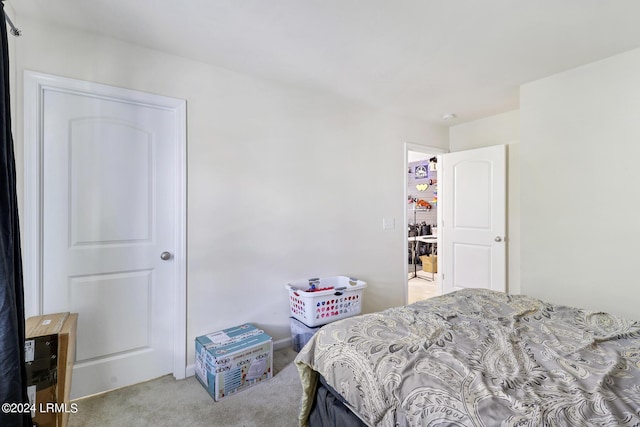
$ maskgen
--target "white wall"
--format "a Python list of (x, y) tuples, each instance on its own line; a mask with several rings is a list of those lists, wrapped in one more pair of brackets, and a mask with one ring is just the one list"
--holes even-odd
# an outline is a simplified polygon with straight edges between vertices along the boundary
[(522, 190), (522, 292), (558, 303), (606, 311), (640, 321), (640, 294), (638, 286), (638, 256), (640, 252), (640, 193), (637, 186), (640, 157), (640, 49), (628, 52), (521, 86), (520, 112), (521, 130), (521, 158)]
[(507, 237), (507, 285), (509, 293), (516, 294), (521, 293), (520, 276), (520, 165), (519, 140), (520, 136), (519, 117), (519, 112), (517, 110), (450, 127), (449, 134), (450, 151), (452, 152), (503, 144), (507, 145)]
[(520, 130), (519, 121), (519, 111), (516, 110), (508, 112), (453, 126), (449, 128), (450, 148), (452, 152), (503, 144), (517, 144), (519, 141)]
[[(382, 231), (382, 218), (394, 218), (399, 225), (403, 214), (404, 141), (411, 141), (432, 146), (447, 147), (447, 129), (431, 127), (422, 122), (406, 120), (322, 94), (277, 85), (193, 61), (101, 37), (21, 19), (24, 34), (17, 47), (18, 71), (32, 70), (187, 99), (188, 130), (188, 362), (193, 362), (193, 338), (200, 334), (246, 322), (254, 322), (278, 340), (289, 338), (288, 296), (284, 288), (286, 281), (311, 277), (344, 274), (361, 278), (370, 284), (364, 294), (364, 311), (369, 312), (404, 303), (406, 232), (398, 226), (392, 231)], [(21, 152), (21, 130), (16, 141)], [(23, 126), (20, 113), (18, 127)]]

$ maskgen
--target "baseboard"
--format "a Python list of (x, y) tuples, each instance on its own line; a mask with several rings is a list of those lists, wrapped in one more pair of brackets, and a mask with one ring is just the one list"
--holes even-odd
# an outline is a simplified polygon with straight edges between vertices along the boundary
[(287, 347), (291, 347), (292, 345), (292, 341), (290, 337), (289, 338), (279, 339), (281, 340), (274, 341), (273, 346), (274, 344), (274, 351), (286, 348)]
[[(289, 347), (291, 347), (292, 344), (290, 336), (289, 338), (286, 338), (278, 340), (273, 342), (273, 347), (274, 351), (275, 351)], [(186, 377), (190, 377), (195, 375), (195, 363), (192, 363), (186, 366)]]
[(186, 376), (187, 378), (195, 375), (195, 363), (193, 363), (186, 366)]

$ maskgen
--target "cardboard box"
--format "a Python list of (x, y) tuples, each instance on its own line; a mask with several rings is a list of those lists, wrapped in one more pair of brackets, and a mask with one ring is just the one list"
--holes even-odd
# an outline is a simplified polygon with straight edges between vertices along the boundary
[(273, 365), (273, 351), (272, 338), (261, 330), (250, 324), (245, 324), (239, 326), (197, 337), (195, 342), (196, 348), (196, 377), (212, 397), (216, 401), (249, 387), (255, 385), (272, 377)]
[[(45, 360), (38, 360), (26, 363), (27, 383), (28, 386), (33, 385), (37, 386), (37, 390), (57, 385), (57, 364), (54, 359), (49, 360), (43, 359)], [(53, 360), (53, 363), (50, 362)]]
[(25, 325), (25, 358), (27, 374), (27, 386), (30, 402), (35, 404), (36, 411), (32, 416), (39, 427), (67, 427), (70, 404), (69, 400), (70, 394), (72, 368), (75, 361), (75, 351), (77, 320), (78, 315), (74, 313), (56, 313), (28, 318)]
[(426, 272), (437, 273), (437, 256), (435, 255), (422, 255), (424, 256), (420, 256), (420, 257), (422, 264), (422, 269)]
[(47, 409), (47, 404), (56, 403), (56, 387), (54, 382), (54, 385), (39, 389), (36, 390), (37, 386), (36, 385), (28, 386), (27, 391), (30, 403), (35, 404), (36, 411), (31, 413), (33, 423), (39, 427), (57, 427), (57, 421), (56, 412)]
[(29, 335), (25, 331), (25, 360), (28, 368), (32, 362), (45, 360), (50, 361), (55, 365), (57, 361), (58, 343), (58, 337), (57, 333), (40, 336)]
[(70, 313), (67, 319), (60, 330), (58, 337), (58, 377), (57, 400), (58, 404), (64, 404), (65, 411), (57, 413), (59, 427), (66, 427), (68, 423), (73, 366), (75, 362), (75, 357), (78, 313)]

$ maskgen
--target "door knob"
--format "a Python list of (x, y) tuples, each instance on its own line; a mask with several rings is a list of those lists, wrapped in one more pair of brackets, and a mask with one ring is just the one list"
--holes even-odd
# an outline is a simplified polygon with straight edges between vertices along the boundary
[(164, 251), (166, 252), (162, 252), (160, 256), (161, 259), (166, 261), (167, 260), (171, 259), (172, 255), (170, 252)]
[(494, 240), (496, 242), (501, 242), (502, 240), (503, 239), (499, 236), (496, 236)]

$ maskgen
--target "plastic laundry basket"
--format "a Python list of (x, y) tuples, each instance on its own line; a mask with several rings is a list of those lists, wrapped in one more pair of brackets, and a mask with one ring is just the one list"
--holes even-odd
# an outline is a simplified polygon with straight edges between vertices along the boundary
[(334, 276), (323, 278), (315, 278), (304, 281), (293, 282), (285, 285), (289, 293), (290, 315), (310, 327), (327, 324), (333, 321), (360, 314), (362, 306), (362, 298), (363, 290), (366, 286), (366, 282), (357, 279), (344, 276)]

